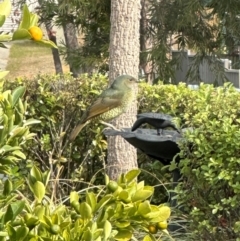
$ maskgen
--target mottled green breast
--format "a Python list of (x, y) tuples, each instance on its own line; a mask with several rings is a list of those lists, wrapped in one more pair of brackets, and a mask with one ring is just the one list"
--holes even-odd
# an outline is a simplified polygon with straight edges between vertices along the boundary
[(122, 105), (116, 108), (114, 108), (100, 115), (99, 119), (103, 120), (104, 121), (108, 121), (117, 117), (123, 113), (127, 111), (128, 108), (131, 104), (134, 98), (133, 92), (131, 91), (127, 91), (129, 92), (125, 93), (124, 98), (122, 100)]

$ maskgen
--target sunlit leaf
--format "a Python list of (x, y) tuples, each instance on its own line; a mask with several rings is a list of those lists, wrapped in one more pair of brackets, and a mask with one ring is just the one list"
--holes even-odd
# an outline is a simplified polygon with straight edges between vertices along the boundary
[(12, 40), (30, 40), (32, 38), (31, 34), (25, 29), (22, 28), (18, 29), (13, 33)]

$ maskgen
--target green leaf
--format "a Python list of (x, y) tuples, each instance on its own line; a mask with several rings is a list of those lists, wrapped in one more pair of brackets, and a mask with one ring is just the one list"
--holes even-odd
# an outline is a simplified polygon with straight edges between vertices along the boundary
[(30, 33), (29, 34), (28, 30), (21, 28), (18, 29), (13, 33), (12, 40), (30, 40), (32, 37)]
[(6, 18), (5, 15), (0, 15), (0, 27), (2, 27), (4, 23)]
[(90, 230), (89, 228), (88, 230), (83, 233), (83, 239), (81, 240), (92, 241), (93, 239), (93, 235), (91, 231)]
[(10, 71), (0, 71), (0, 79), (4, 78), (9, 72)]
[(10, 225), (7, 225), (7, 228), (8, 234), (11, 238), (11, 240), (16, 240), (16, 232), (14, 228)]
[(42, 122), (39, 120), (33, 119), (29, 119), (25, 121), (23, 125), (24, 126), (33, 125), (34, 124), (38, 124)]
[[(0, 42), (6, 42), (11, 40), (13, 38), (8, 34), (0, 34)], [(0, 18), (1, 20), (1, 15)], [(5, 48), (7, 48), (6, 46)]]
[(42, 175), (43, 183), (45, 186), (46, 187), (47, 186), (50, 179), (51, 173), (51, 172), (52, 171), (49, 170), (45, 171)]
[(3, 195), (6, 196), (10, 194), (12, 190), (12, 183), (8, 178), (4, 183)]
[(161, 221), (165, 221), (166, 220), (170, 217), (171, 213), (171, 209), (169, 207), (165, 206), (161, 206), (159, 209), (160, 213), (159, 216), (161, 217)]
[(80, 213), (83, 219), (87, 219), (85, 220), (91, 219), (92, 215), (92, 211), (91, 207), (88, 203), (84, 202), (80, 204)]
[(98, 211), (106, 205), (113, 197), (113, 196), (109, 194), (109, 195), (104, 196), (97, 204), (96, 207), (95, 212)]
[(125, 174), (126, 182), (129, 183), (133, 181), (135, 178), (136, 180), (136, 177), (142, 172), (138, 169), (134, 170), (131, 170), (127, 173)]
[(16, 156), (21, 158), (22, 159), (26, 159), (26, 157), (24, 153), (19, 150), (15, 150), (17, 151), (13, 151), (12, 154)]
[(132, 232), (129, 230), (119, 230), (118, 232), (114, 237), (115, 240), (122, 241), (129, 241), (132, 237)]
[(0, 154), (6, 153), (17, 150), (21, 149), (21, 148), (17, 146), (13, 147), (9, 145), (5, 145), (1, 148), (0, 149)]
[(30, 13), (30, 23), (29, 28), (31, 28), (33, 26), (37, 26), (38, 25), (38, 21), (39, 19), (37, 15), (33, 13)]
[(8, 223), (6, 222), (11, 221), (15, 219), (18, 214), (20, 214), (25, 206), (25, 202), (23, 201), (16, 201), (16, 202), (9, 205), (8, 206), (7, 210), (4, 216), (4, 223)]
[(93, 212), (94, 212), (96, 206), (97, 200), (95, 194), (92, 192), (89, 193), (88, 191), (86, 194), (86, 202), (90, 205)]
[(44, 215), (45, 211), (45, 207), (44, 206), (40, 206), (40, 205), (36, 207), (35, 206), (34, 213), (38, 218), (38, 219), (42, 219)]
[(20, 87), (15, 88), (12, 93), (13, 106), (15, 106), (19, 100), (21, 98), (22, 98), (25, 93), (26, 89), (26, 87), (22, 86), (18, 86)]
[(22, 20), (20, 24), (19, 29), (23, 29), (28, 30), (30, 26), (30, 23), (31, 15), (28, 8), (26, 4), (24, 4), (23, 11)]
[(25, 227), (26, 226), (22, 226), (18, 228), (16, 232), (16, 236), (18, 239), (18, 241), (20, 241), (24, 240), (27, 235), (29, 231), (29, 228)]
[(43, 218), (43, 220), (47, 226), (51, 227), (53, 224), (51, 220), (48, 216), (44, 215)]
[(12, 220), (13, 218), (13, 211), (11, 207), (11, 205), (8, 205), (7, 211), (5, 213), (4, 217), (4, 221), (5, 225), (7, 222)]
[(143, 216), (146, 215), (146, 214), (151, 212), (151, 206), (149, 201), (145, 201), (141, 203), (140, 202), (138, 209), (138, 213)]
[(105, 241), (106, 240), (110, 237), (112, 229), (112, 225), (111, 224), (107, 219), (104, 224), (103, 233)]
[(11, 1), (9, 0), (4, 0), (4, 1), (0, 3), (0, 15), (4, 15), (6, 18), (10, 15), (11, 11)]
[(11, 204), (11, 208), (12, 208), (13, 212), (14, 216), (13, 214), (13, 219), (15, 219), (17, 215), (21, 213), (25, 206), (25, 201), (17, 201)]
[(45, 187), (43, 183), (38, 181), (36, 181), (33, 186), (33, 191), (34, 195), (38, 200), (38, 202), (41, 202), (45, 194)]
[(131, 223), (126, 221), (122, 221), (120, 222), (115, 222), (115, 226), (118, 228), (122, 229), (130, 226), (131, 224)]
[(152, 239), (150, 235), (146, 235), (143, 239), (143, 241), (152, 241), (156, 239)]
[(127, 203), (130, 201), (129, 194), (126, 190), (122, 190), (119, 194), (120, 195), (118, 195), (121, 200)]
[(146, 186), (145, 185), (144, 189), (137, 190), (135, 194), (132, 197), (132, 201), (134, 202), (138, 201), (142, 201), (146, 199), (152, 195), (154, 191), (154, 188), (152, 187), (150, 188)]
[(49, 40), (41, 39), (43, 40), (35, 41), (34, 42), (42, 46), (47, 47), (54, 48), (58, 49), (58, 48), (55, 44), (55, 43), (50, 40)]
[(30, 176), (32, 177), (37, 181), (38, 181), (42, 182), (43, 180), (41, 171), (35, 166), (33, 166), (30, 171)]
[(74, 202), (72, 201), (77, 201), (78, 203), (79, 199), (79, 195), (76, 191), (72, 191), (70, 194), (70, 203)]

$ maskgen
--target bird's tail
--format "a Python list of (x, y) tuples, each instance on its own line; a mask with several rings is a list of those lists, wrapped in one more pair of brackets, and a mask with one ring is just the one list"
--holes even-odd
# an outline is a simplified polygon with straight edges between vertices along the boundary
[(74, 141), (77, 136), (79, 133), (84, 127), (84, 126), (88, 124), (88, 122), (83, 122), (85, 123), (81, 123), (76, 126), (71, 133), (69, 138), (70, 142)]

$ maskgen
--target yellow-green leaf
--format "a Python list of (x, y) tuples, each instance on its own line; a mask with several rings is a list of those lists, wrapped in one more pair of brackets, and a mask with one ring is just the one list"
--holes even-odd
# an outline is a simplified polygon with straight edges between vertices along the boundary
[(143, 216), (146, 215), (146, 214), (151, 212), (151, 208), (150, 203), (149, 201), (145, 201), (141, 203), (140, 202), (138, 209), (138, 213)]
[(43, 40), (34, 41), (34, 42), (43, 46), (46, 47), (57, 48), (55, 49), (59, 48), (55, 45), (55, 43), (50, 40), (49, 40), (41, 39)]
[(170, 217), (171, 213), (171, 209), (167, 206), (162, 206), (159, 208), (160, 214), (160, 218), (161, 216), (162, 221), (164, 221)]
[(88, 203), (84, 202), (80, 204), (80, 213), (83, 219), (91, 219), (92, 215), (92, 211), (91, 207)]
[(132, 237), (132, 232), (129, 230), (119, 230), (118, 232), (114, 237), (115, 240), (122, 241), (127, 241), (131, 239)]
[(18, 86), (20, 87), (15, 88), (12, 93), (13, 105), (14, 106), (15, 106), (20, 98), (22, 98), (26, 90), (26, 87), (22, 86)]
[(36, 181), (33, 186), (33, 188), (34, 196), (39, 200), (37, 201), (41, 202), (45, 194), (45, 187), (43, 183), (38, 181)]
[(38, 21), (39, 19), (37, 15), (33, 13), (30, 13), (30, 21), (29, 28), (31, 28), (33, 26), (37, 26), (38, 25)]
[(12, 40), (24, 40), (31, 39), (32, 37), (30, 33), (29, 34), (28, 30), (21, 28), (18, 29), (13, 33)]
[(32, 177), (37, 181), (38, 181), (42, 182), (43, 180), (41, 171), (35, 166), (33, 166), (30, 171), (30, 173), (31, 177)]
[(2, 27), (4, 23), (6, 18), (5, 15), (0, 15), (0, 27)]
[(97, 203), (95, 211), (98, 211), (99, 210), (109, 202), (113, 197), (112, 195), (107, 195), (105, 196)]
[(129, 183), (135, 179), (141, 172), (139, 169), (134, 169), (136, 170), (131, 170), (127, 173), (125, 174), (126, 182)]
[(11, 1), (9, 0), (4, 0), (4, 1), (0, 3), (0, 15), (4, 15), (6, 18), (10, 15), (11, 11)]
[(12, 190), (12, 183), (8, 178), (4, 183), (3, 195), (6, 196), (10, 194)]
[(30, 26), (30, 18), (31, 16), (28, 8), (26, 4), (25, 4), (23, 8), (23, 12), (22, 19), (20, 24), (19, 29), (23, 29), (28, 30)]
[[(13, 38), (8, 34), (0, 34), (0, 42), (6, 42), (11, 40)], [(1, 15), (0, 17), (0, 26), (1, 24)]]
[(72, 201), (77, 201), (78, 203), (79, 199), (79, 195), (76, 191), (72, 191), (70, 194), (70, 203), (74, 202)]
[(88, 193), (87, 191), (86, 196), (86, 202), (90, 205), (93, 212), (94, 212), (96, 206), (97, 200), (95, 194), (92, 192)]
[(152, 236), (147, 235), (143, 238), (143, 241), (152, 241), (155, 240), (150, 237)]
[(103, 235), (104, 233), (104, 239), (106, 240), (110, 237), (112, 229), (112, 225), (111, 224), (107, 219), (104, 224)]
[(132, 201), (134, 202), (139, 201), (143, 201), (152, 195), (154, 191), (154, 189), (152, 186), (150, 190), (149, 186), (148, 188), (144, 187), (144, 189), (140, 190), (142, 189), (137, 190), (136, 192), (132, 197)]

